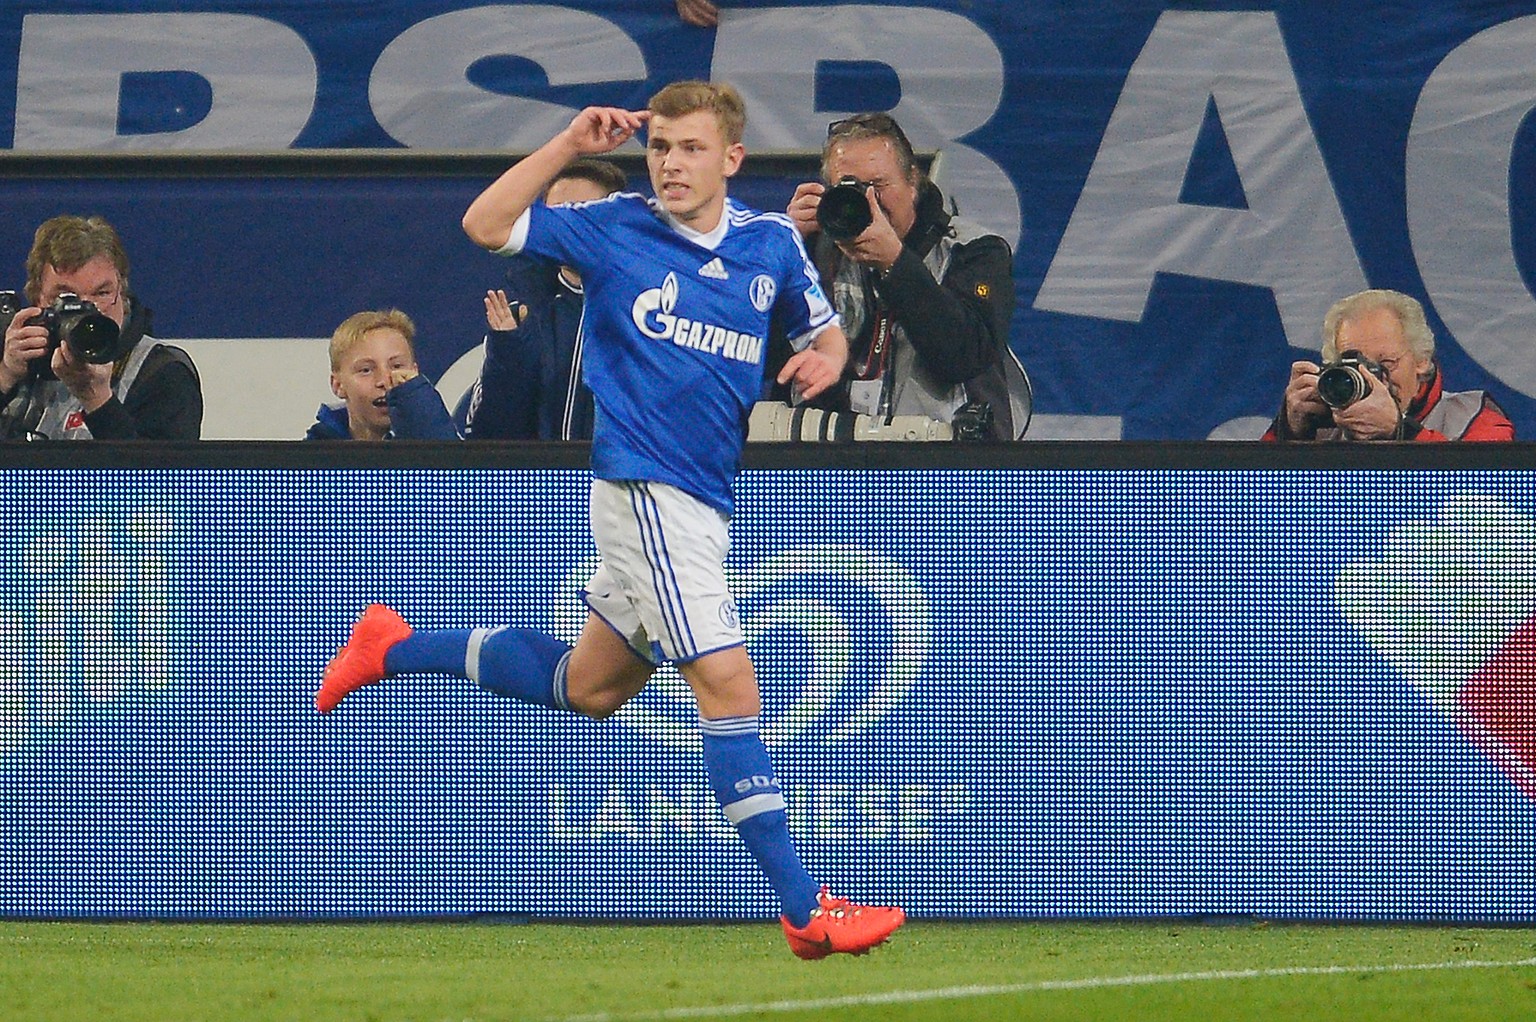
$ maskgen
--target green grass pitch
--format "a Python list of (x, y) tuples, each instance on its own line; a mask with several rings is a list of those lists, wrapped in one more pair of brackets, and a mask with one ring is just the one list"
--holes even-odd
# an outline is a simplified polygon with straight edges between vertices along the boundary
[(991, 1020), (1306, 1020), (1441, 1022), (1536, 1018), (1536, 930), (1259, 924), (919, 922), (868, 956), (804, 963), (790, 956), (775, 925), (759, 924), (669, 926), (457, 923), (245, 925), (0, 922), (0, 1017), (9, 1022), (237, 1022), (259, 1020), (378, 1022), (614, 1022), (677, 1019)]

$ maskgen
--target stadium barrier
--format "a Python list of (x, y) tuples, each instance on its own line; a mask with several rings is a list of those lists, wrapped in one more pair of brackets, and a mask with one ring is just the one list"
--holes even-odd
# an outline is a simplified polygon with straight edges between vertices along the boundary
[[(1043, 443), (1010, 447), (887, 444), (755, 446), (748, 451), (728, 564), (765, 692), (764, 733), (789, 793), (792, 826), (812, 872), (838, 889), (935, 917), (1255, 916), (1281, 919), (1536, 922), (1533, 641), (1536, 634), (1536, 449), (1525, 445), (1273, 446), (1254, 444)], [(388, 600), (420, 628), (525, 623), (573, 638), (583, 616), (577, 591), (597, 556), (585, 527), (586, 450), (582, 445), (207, 444), (21, 444), (0, 449), (0, 572), (0, 916), (35, 918), (312, 918), (489, 915), (626, 918), (766, 918), (775, 905), (706, 787), (687, 690), (670, 671), (614, 719), (600, 724), (507, 703), (450, 678), (409, 678), (367, 689), (325, 718), (311, 704), (321, 668), (366, 602)]]

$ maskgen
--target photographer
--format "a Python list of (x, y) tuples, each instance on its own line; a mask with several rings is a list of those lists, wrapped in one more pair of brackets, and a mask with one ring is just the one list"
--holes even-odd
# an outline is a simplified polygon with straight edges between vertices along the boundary
[[(845, 118), (830, 124), (823, 156), (823, 182), (799, 184), (786, 211), (814, 251), (815, 261), (850, 338), (851, 361), (840, 386), (820, 403), (823, 407), (878, 417), (919, 416), (949, 424), (969, 401), (990, 416), (989, 439), (1014, 440), (1027, 424), (1027, 379), (1007, 343), (1014, 302), (1011, 248), (1004, 239), (945, 209), (945, 197), (917, 166), (911, 144), (896, 121), (882, 112)], [(788, 352), (770, 353), (769, 374)]]
[(1293, 363), (1281, 411), (1262, 439), (1269, 441), (1301, 440), (1513, 441), (1514, 426), (1486, 391), (1445, 392), (1434, 354), (1434, 338), (1418, 300), (1392, 290), (1367, 290), (1348, 296), (1331, 306), (1323, 323), (1322, 367), (1307, 360)]
[(115, 229), (100, 217), (59, 216), (40, 225), (27, 260), (26, 307), (19, 308), (6, 326), (0, 368), (0, 435), (7, 439), (133, 439), (198, 440), (203, 409), (199, 378), (187, 353), (148, 337), (150, 311), (138, 304), (128, 287), (128, 259)]

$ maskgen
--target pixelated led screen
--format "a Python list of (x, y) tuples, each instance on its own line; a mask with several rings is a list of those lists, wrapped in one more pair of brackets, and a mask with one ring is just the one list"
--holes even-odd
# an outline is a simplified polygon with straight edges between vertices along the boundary
[[(1536, 921), (1536, 695), (1536, 501), (1528, 472), (889, 471), (752, 470), (742, 476), (729, 567), (765, 691), (764, 732), (790, 796), (792, 827), (812, 873), (842, 892), (902, 903), (918, 916), (1229, 916), (1350, 920)], [(706, 788), (691, 704), (677, 676), (661, 675), (636, 703), (603, 724), (514, 705), (446, 676), (387, 680), (322, 718), (310, 702), (323, 665), (366, 602), (388, 600), (419, 628), (524, 623), (573, 637), (583, 617), (576, 592), (596, 557), (585, 528), (586, 473), (575, 470), (170, 470), (22, 470), (0, 474), (0, 571), (0, 915), (43, 917), (321, 917), (465, 914), (606, 918), (771, 917), (776, 905)]]

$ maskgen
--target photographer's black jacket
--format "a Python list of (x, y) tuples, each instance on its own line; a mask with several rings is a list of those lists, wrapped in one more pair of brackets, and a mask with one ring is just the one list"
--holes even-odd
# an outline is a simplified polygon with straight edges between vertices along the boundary
[[(849, 411), (849, 382), (872, 345), (878, 310), (887, 310), (897, 329), (884, 380), (889, 415), (915, 414), (946, 421), (965, 401), (986, 401), (992, 406), (994, 438), (1011, 440), (1017, 432), (1011, 421), (1005, 360), (1010, 358), (1008, 335), (1015, 302), (1011, 248), (1003, 238), (947, 211), (941, 191), (926, 180), (919, 190), (915, 224), (903, 241), (903, 252), (883, 275), (847, 260), (828, 237), (817, 236), (814, 251), (822, 279), (849, 335), (850, 368), (843, 383), (815, 404), (834, 410)], [(769, 372), (774, 373), (789, 355), (787, 344), (770, 353)]]
[[(27, 379), (0, 397), (0, 439), (199, 440), (204, 407), (199, 378), (190, 357), (182, 350), (148, 337), (149, 310), (132, 304), (123, 328), (124, 334), (136, 333), (140, 336), (126, 356), (113, 368), (113, 396), (97, 410), (85, 414), (63, 383), (56, 380)], [(57, 427), (47, 425), (58, 419)]]
[[(886, 274), (869, 274), (873, 290), (901, 324), (927, 372), (946, 383), (963, 384), (997, 365), (999, 349), (1006, 347), (1015, 301), (1011, 249), (1001, 236), (979, 232), (963, 238), (958, 229), (965, 223), (947, 212), (939, 188), (927, 183), (919, 195), (916, 222), (904, 241), (901, 255)], [(950, 239), (948, 261), (941, 278), (936, 278), (923, 260), (945, 239)], [(831, 246), (832, 274), (842, 254)], [(863, 350), (855, 343), (852, 350)]]

